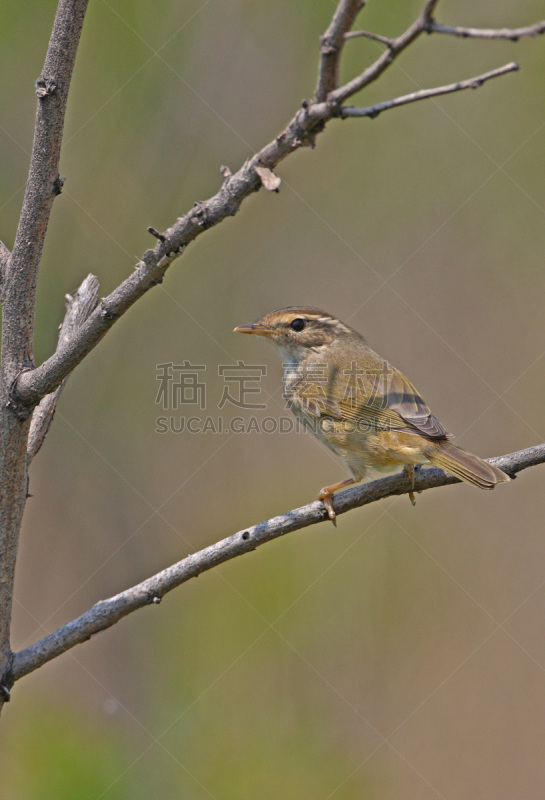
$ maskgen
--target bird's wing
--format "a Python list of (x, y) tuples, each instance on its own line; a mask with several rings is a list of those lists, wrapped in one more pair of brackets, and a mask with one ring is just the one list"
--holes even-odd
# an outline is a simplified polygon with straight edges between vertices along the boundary
[(293, 403), (299, 405), (307, 415), (317, 419), (328, 417), (339, 421), (343, 421), (343, 412), (340, 404), (334, 397), (326, 395), (323, 391), (323, 387), (305, 382), (304, 386), (299, 386), (298, 391), (296, 396), (288, 397), (288, 404)]
[(326, 384), (309, 381), (301, 381), (297, 386), (297, 400), (307, 414), (316, 418), (329, 417), (336, 420), (347, 420), (355, 423), (365, 432), (392, 431), (401, 431), (409, 433), (418, 433), (430, 439), (452, 438), (439, 421), (432, 413), (411, 382), (400, 372), (383, 361), (381, 369), (358, 370), (356, 379), (352, 383), (352, 388), (346, 381), (333, 381)]
[(451, 436), (439, 421), (432, 413), (412, 383), (400, 372), (392, 368), (392, 372), (385, 395), (385, 401), (389, 410), (394, 412), (412, 428), (429, 438), (451, 438)]

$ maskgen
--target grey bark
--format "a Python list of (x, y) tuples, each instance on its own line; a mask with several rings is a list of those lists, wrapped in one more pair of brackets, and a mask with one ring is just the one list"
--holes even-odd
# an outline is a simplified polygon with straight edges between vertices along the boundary
[(52, 203), (62, 187), (58, 168), (67, 97), (78, 44), (88, 0), (60, 0), (42, 74), (36, 83), (38, 100), (33, 144), (29, 174), (13, 250), (4, 265), (2, 292), (3, 305), (0, 380), (0, 709), (2, 702), (1, 686), (7, 686), (11, 660), (10, 633), (13, 586), (19, 534), (27, 493), (27, 440), (31, 421), (28, 415), (21, 417), (13, 400), (13, 388), (22, 370), (33, 368), (33, 346), (35, 299), (38, 270)]
[[(202, 573), (286, 534), (329, 520), (325, 507), (320, 500), (309, 504), (240, 531), (176, 563), (144, 581), (108, 599), (100, 601), (79, 617), (66, 624), (50, 635), (14, 655), (11, 678), (15, 681), (99, 632), (108, 628), (132, 612), (151, 604), (158, 604), (166, 593)], [(408, 493), (413, 485), (405, 472), (348, 489), (335, 495), (334, 500), (337, 515), (391, 496)], [(545, 462), (545, 443), (527, 449), (489, 460), (513, 477), (520, 471)], [(414, 490), (418, 492), (460, 482), (456, 478), (436, 468), (416, 469)], [(508, 486), (501, 486), (496, 491), (508, 491)]]
[[(90, 273), (73, 296), (68, 294), (65, 298), (66, 312), (63, 322), (60, 327), (58, 340), (59, 346), (66, 345), (92, 313), (98, 304), (99, 283), (96, 277)], [(51, 424), (58, 399), (67, 379), (66, 377), (53, 392), (45, 396), (35, 408), (32, 417), (28, 439), (27, 448), (28, 464), (32, 461), (42, 445)]]

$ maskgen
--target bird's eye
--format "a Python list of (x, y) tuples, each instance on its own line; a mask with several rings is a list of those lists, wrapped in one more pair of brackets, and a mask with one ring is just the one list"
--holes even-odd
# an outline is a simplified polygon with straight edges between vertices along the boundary
[(299, 332), (303, 330), (306, 326), (306, 320), (302, 318), (295, 318), (291, 323), (290, 327), (296, 332)]

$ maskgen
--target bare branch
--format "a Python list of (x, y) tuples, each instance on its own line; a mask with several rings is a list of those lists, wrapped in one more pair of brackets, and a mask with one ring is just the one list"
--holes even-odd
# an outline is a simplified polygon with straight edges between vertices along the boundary
[(466, 80), (443, 86), (422, 90), (390, 100), (382, 102), (370, 107), (362, 108), (347, 106), (341, 107), (340, 114), (343, 118), (350, 117), (364, 117), (375, 118), (384, 111), (432, 97), (468, 89), (479, 89), (487, 80), (518, 70), (520, 66), (513, 62), (504, 66), (475, 77)]
[[(90, 273), (74, 295), (66, 295), (66, 312), (64, 320), (60, 327), (58, 340), (60, 345), (66, 344), (74, 334), (77, 329), (83, 324), (98, 304), (99, 280)], [(58, 398), (66, 382), (66, 377), (53, 393), (46, 395), (34, 410), (31, 423), (27, 447), (28, 462), (30, 463), (39, 450), (46, 436), (53, 417)]]
[(361, 0), (340, 0), (330, 25), (321, 39), (321, 58), (318, 85), (316, 91), (316, 102), (326, 101), (330, 92), (337, 88), (340, 68), (340, 63), (346, 32), (350, 30), (358, 13), (364, 4)]
[(16, 372), (32, 363), (35, 301), (37, 275), (53, 200), (63, 190), (58, 171), (67, 98), (80, 36), (88, 0), (60, 0), (42, 73), (35, 84), (38, 99), (34, 137), (28, 180), (13, 249), (8, 262), (4, 291), (5, 309), (17, 330), (12, 330), (10, 353), (6, 353), (9, 359), (8, 366), (16, 360)]
[(37, 82), (38, 104), (29, 174), (13, 250), (6, 263), (3, 276), (2, 297), (3, 305), (0, 368), (0, 708), (6, 696), (2, 688), (6, 683), (3, 676), (9, 669), (11, 659), (10, 632), (14, 577), (20, 527), (27, 496), (27, 447), (30, 419), (18, 416), (16, 405), (12, 400), (12, 389), (20, 372), (33, 366), (33, 339), (37, 275), (52, 203), (62, 186), (58, 168), (67, 97), (78, 44), (88, 0), (59, 0), (57, 11), (42, 74)]
[(510, 40), (515, 42), (522, 38), (542, 35), (545, 31), (545, 20), (530, 26), (516, 28), (484, 29), (456, 26), (450, 26), (439, 24), (433, 19), (428, 23), (427, 30), (428, 33), (439, 33), (452, 35), (464, 38), (495, 39), (499, 39)]
[[(236, 533), (186, 558), (138, 584), (108, 599), (99, 602), (86, 612), (36, 643), (14, 654), (8, 690), (15, 681), (97, 633), (110, 627), (133, 611), (151, 604), (158, 604), (166, 593), (202, 573), (288, 533), (328, 520), (327, 511), (320, 500), (309, 504)], [(408, 493), (411, 488), (411, 480), (404, 472), (335, 494), (335, 507), (337, 515), (390, 496)], [(513, 477), (522, 470), (545, 462), (545, 443), (537, 446), (489, 460)], [(459, 482), (456, 478), (436, 468), (416, 470), (414, 490), (420, 491)]]

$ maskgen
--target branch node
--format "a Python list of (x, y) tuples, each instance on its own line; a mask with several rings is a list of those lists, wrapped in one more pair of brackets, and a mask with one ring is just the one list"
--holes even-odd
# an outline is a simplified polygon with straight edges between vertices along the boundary
[(320, 37), (321, 47), (320, 51), (322, 55), (332, 55), (339, 52), (340, 48), (325, 34)]
[(152, 226), (148, 226), (147, 231), (152, 235), (162, 242), (165, 242), (167, 237)]
[(178, 247), (174, 247), (170, 242), (170, 248), (167, 254), (169, 259), (173, 259), (182, 254), (187, 246), (185, 243), (181, 243)]
[(246, 541), (250, 539), (250, 532), (248, 531), (244, 531), (241, 535), (241, 539)]
[(110, 308), (107, 304), (105, 298), (102, 298), (100, 302), (101, 311), (101, 315), (104, 319), (111, 320), (115, 320), (120, 316), (119, 313)]
[(428, 16), (423, 21), (423, 30), (426, 34), (430, 35), (434, 32), (433, 29), (436, 22), (433, 16)]
[(149, 249), (144, 252), (142, 258), (142, 262), (145, 266), (149, 268), (153, 268), (156, 264), (156, 255), (153, 249)]
[(342, 117), (342, 105), (339, 100), (333, 99), (335, 100), (328, 100), (327, 105), (329, 115), (333, 118)]
[(151, 601), (152, 603), (157, 605), (161, 603), (162, 597), (159, 595), (157, 594), (153, 596)]
[(35, 84), (36, 90), (36, 95), (40, 100), (50, 96), (54, 95), (57, 89), (57, 83), (52, 79), (48, 79), (43, 76), (39, 77)]
[(203, 201), (195, 201), (193, 209), (190, 213), (191, 217), (196, 220), (198, 226), (205, 229), (209, 226), (208, 211), (206, 203)]
[(35, 364), (30, 367), (22, 370), (15, 377), (10, 386), (6, 406), (18, 419), (22, 421), (28, 418), (33, 409), (34, 406), (30, 406), (22, 405), (17, 394), (17, 383), (22, 374), (35, 370)]
[(231, 177), (232, 177), (232, 173), (229, 167), (224, 165), (223, 164), (220, 168), (220, 172), (224, 180), (224, 184), (228, 183)]
[(53, 183), (53, 193), (56, 197), (61, 194), (66, 179), (61, 177), (57, 175)]
[(13, 664), (14, 656), (13, 652), (9, 652), (5, 657), (3, 673), (0, 678), (0, 699), (5, 703), (10, 701), (11, 697), (11, 689), (14, 685)]

